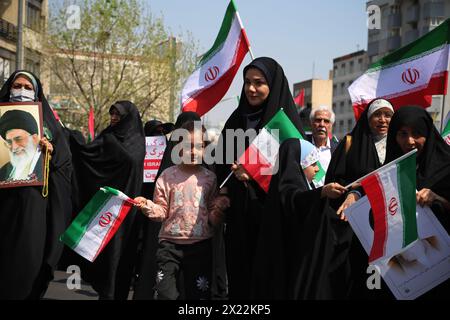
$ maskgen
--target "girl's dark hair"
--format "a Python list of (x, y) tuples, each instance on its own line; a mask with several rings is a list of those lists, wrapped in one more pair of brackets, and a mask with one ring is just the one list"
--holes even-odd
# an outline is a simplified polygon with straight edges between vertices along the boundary
[[(182, 129), (189, 131), (187, 132), (193, 133), (195, 129), (199, 128), (197, 123), (201, 123), (201, 122), (202, 121), (194, 120), (190, 120), (186, 122), (179, 128)], [(204, 140), (204, 147), (206, 147), (210, 142), (207, 136), (205, 138), (205, 132), (207, 131), (204, 125), (202, 123), (201, 125), (201, 127)]]
[[(201, 123), (200, 121), (196, 121), (190, 120), (186, 122), (180, 127), (180, 129), (184, 129), (191, 133), (193, 132), (196, 127), (196, 123), (200, 122)], [(202, 133), (204, 133), (206, 132), (206, 128), (201, 124)]]

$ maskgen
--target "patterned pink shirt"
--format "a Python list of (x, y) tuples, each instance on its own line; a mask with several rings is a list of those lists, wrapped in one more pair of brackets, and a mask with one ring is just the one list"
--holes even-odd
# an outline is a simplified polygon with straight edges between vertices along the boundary
[(179, 166), (173, 166), (163, 171), (163, 172), (156, 182), (153, 202), (147, 201), (148, 210), (143, 209), (143, 213), (153, 220), (163, 222), (159, 235), (160, 240), (168, 240), (175, 243), (186, 244), (198, 242), (212, 237), (214, 228), (210, 225), (216, 225), (220, 222), (222, 213), (212, 209), (212, 202), (217, 194), (217, 186), (215, 174), (202, 166), (198, 166), (199, 170), (193, 173), (183, 171)]

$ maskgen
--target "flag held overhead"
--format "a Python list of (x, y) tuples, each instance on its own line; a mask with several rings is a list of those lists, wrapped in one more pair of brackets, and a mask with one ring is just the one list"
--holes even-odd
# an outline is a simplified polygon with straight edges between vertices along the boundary
[(191, 111), (195, 112), (201, 116), (205, 114), (210, 110), (221, 100), (228, 90), (245, 56), (250, 49), (250, 45), (235, 5), (233, 0), (229, 4), (218, 35), (213, 45), (202, 57), (197, 68), (189, 77), (183, 87), (181, 97), (182, 112)]

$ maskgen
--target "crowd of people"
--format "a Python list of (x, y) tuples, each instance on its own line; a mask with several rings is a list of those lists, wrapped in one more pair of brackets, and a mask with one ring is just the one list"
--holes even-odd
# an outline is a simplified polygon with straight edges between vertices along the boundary
[[(404, 106), (395, 110), (389, 101), (379, 98), (370, 103), (351, 131), (339, 143), (331, 136), (335, 116), (331, 107), (323, 106), (312, 110), (310, 118), (312, 135), (305, 134), (282, 68), (274, 59), (263, 57), (254, 60), (243, 69), (243, 86), (238, 107), (226, 122), (214, 153), (219, 161), (213, 164), (202, 162), (208, 142), (199, 116), (193, 112), (181, 113), (174, 125), (152, 120), (143, 125), (137, 106), (129, 101), (117, 101), (109, 109), (110, 125), (87, 144), (80, 132), (65, 128), (55, 117), (45, 97), (38, 77), (27, 71), (15, 71), (0, 90), (0, 102), (42, 102), (44, 134), (40, 138), (35, 123), (19, 112), (6, 112), (0, 119), (0, 134), (12, 157), (25, 149), (25, 138), (30, 137), (31, 148), (49, 152), (48, 196), (43, 196), (40, 186), (26, 186), (0, 189), (0, 299), (41, 299), (45, 293), (56, 269), (74, 265), (80, 266), (83, 279), (90, 283), (102, 300), (127, 299), (132, 286), (135, 299), (177, 300), (188, 299), (394, 299), (384, 282), (381, 290), (371, 290), (366, 286), (368, 257), (348, 222), (344, 211), (365, 194), (361, 186), (346, 187), (357, 179), (417, 148), (417, 204), (430, 207), (446, 231), (450, 231), (450, 148), (441, 137), (428, 113), (421, 107)], [(64, 246), (58, 239), (74, 218), (102, 186), (110, 186), (135, 199), (137, 205), (127, 216), (103, 252), (92, 264)], [(277, 158), (278, 171), (273, 175), (268, 192), (264, 191), (239, 162), (239, 150), (247, 148), (252, 141), (246, 136), (241, 147), (227, 140), (226, 130), (261, 130), (281, 108), (304, 139), (288, 138), (281, 143)], [(167, 145), (155, 182), (143, 183), (145, 136), (168, 136)], [(426, 295), (436, 297), (450, 294), (448, 280)], [(312, 183), (320, 165), (327, 173), (322, 186)], [(179, 141), (169, 134), (180, 128), (189, 134)], [(15, 174), (10, 165), (0, 170), (5, 178)], [(180, 143), (183, 147), (179, 153), (181, 163), (174, 160), (174, 151)]]

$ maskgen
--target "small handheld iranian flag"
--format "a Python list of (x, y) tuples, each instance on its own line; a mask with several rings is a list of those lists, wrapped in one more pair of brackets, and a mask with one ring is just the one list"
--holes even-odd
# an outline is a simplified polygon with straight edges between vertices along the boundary
[(392, 162), (382, 167), (361, 180), (361, 183), (367, 195), (371, 205), (374, 222), (374, 237), (369, 259), (369, 264), (377, 260), (389, 258), (402, 251), (406, 247), (418, 239), (416, 215), (416, 149), (412, 151)]
[(120, 191), (109, 187), (105, 187), (100, 189), (78, 215), (69, 227), (61, 237), (60, 240), (80, 255), (86, 259), (93, 262), (102, 251), (114, 235), (132, 207), (135, 202), (130, 198)]
[[(285, 139), (292, 138), (304, 139), (304, 138), (286, 114), (282, 108), (281, 108), (265, 126), (256, 137), (238, 161), (261, 187), (264, 191), (268, 192), (269, 187), (276, 161), (280, 145)], [(325, 172), (319, 162), (319, 171), (315, 176), (313, 181), (315, 185), (322, 183), (325, 177)]]
[(201, 116), (205, 114), (217, 104), (221, 100), (228, 90), (245, 56), (250, 49), (250, 45), (240, 17), (233, 0), (231, 0), (227, 8), (225, 16), (218, 35), (212, 47), (202, 57), (197, 68), (187, 80), (182, 91), (181, 101), (182, 111), (192, 111), (197, 113)]
[(450, 19), (446, 19), (442, 24), (415, 41), (397, 50), (371, 65), (367, 71), (352, 83), (348, 90), (351, 98), (356, 119), (359, 119), (360, 114), (364, 111), (368, 103), (377, 98), (383, 98), (390, 101), (395, 110), (404, 105), (419, 105), (425, 108), (430, 107), (432, 100), (432, 95), (441, 95), (446, 94), (447, 88), (450, 42)]

